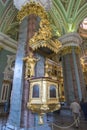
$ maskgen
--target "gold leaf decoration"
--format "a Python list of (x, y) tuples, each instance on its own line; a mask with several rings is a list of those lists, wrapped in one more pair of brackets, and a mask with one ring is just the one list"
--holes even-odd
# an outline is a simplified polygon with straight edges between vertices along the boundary
[(35, 15), (40, 17), (42, 19), (47, 18), (47, 14), (43, 7), (38, 3), (32, 2), (28, 3), (26, 5), (22, 6), (21, 10), (18, 12), (17, 18), (20, 22), (27, 16), (32, 15), (30, 14), (35, 14)]

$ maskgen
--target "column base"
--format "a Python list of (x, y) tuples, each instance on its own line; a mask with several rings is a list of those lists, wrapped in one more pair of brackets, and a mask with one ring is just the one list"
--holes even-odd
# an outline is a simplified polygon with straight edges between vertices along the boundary
[(19, 130), (20, 128), (16, 126), (10, 125), (12, 124), (7, 123), (6, 126), (3, 126), (3, 130)]

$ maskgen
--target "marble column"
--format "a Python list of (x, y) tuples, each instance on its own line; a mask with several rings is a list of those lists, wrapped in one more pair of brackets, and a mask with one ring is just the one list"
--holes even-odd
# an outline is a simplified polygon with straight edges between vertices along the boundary
[(62, 61), (63, 70), (64, 82), (65, 95), (67, 103), (69, 103), (74, 99), (76, 98), (77, 99), (80, 101), (82, 97), (86, 96), (84, 94), (85, 90), (85, 86), (82, 70), (80, 62), (79, 51), (80, 53), (80, 45), (82, 42), (82, 40), (80, 36), (76, 33), (69, 33), (71, 34), (67, 34), (62, 37), (59, 39), (62, 43), (63, 46), (62, 49), (61, 53)]
[(8, 120), (6, 126), (6, 130), (8, 130), (13, 129), (13, 130), (20, 127), (21, 113), (22, 98), (23, 86), (23, 58), (25, 54), (25, 48), (27, 36), (27, 32), (28, 20), (29, 19), (25, 18), (20, 25), (19, 34), (18, 47), (16, 57), (15, 63), (14, 74), (12, 88), (10, 103), (10, 110)]
[[(34, 114), (30, 113), (32, 112), (27, 108), (27, 103), (29, 99), (29, 81), (28, 81), (24, 79), (23, 90), (22, 97), (22, 101), (21, 116), (21, 122), (20, 126), (23, 128), (27, 128), (35, 126), (34, 125)], [(30, 47), (29, 46), (29, 41), (33, 36), (34, 34), (37, 30), (39, 26), (39, 21), (40, 21), (39, 17), (36, 16), (32, 14), (33, 15), (29, 15), (28, 19), (28, 23), (27, 28), (28, 28), (27, 35), (27, 43), (25, 49), (25, 54), (26, 52), (25, 56), (29, 55), (30, 51), (32, 51)]]

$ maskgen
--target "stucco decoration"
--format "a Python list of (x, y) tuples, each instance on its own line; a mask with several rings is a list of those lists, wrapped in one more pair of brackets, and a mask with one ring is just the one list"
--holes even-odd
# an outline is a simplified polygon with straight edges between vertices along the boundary
[(3, 71), (4, 75), (4, 80), (12, 80), (13, 78), (13, 72), (15, 61), (15, 55), (7, 55), (7, 66), (5, 68), (4, 73)]
[(86, 30), (87, 30), (87, 17), (86, 17), (81, 24), (80, 27)]
[(50, 9), (50, 8), (52, 4), (52, 0), (14, 0), (14, 4), (18, 10), (20, 10), (22, 6), (26, 4), (27, 3), (32, 2), (30, 1), (34, 2), (33, 1), (37, 3), (39, 3), (43, 6), (45, 6), (43, 7), (47, 10)]

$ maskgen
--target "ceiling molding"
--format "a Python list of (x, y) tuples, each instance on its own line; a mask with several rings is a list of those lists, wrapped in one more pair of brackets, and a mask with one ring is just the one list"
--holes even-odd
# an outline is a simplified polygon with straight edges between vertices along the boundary
[(17, 41), (16, 41), (12, 39), (6, 35), (0, 32), (0, 46), (2, 46), (2, 48), (11, 52), (16, 53), (17, 47)]

